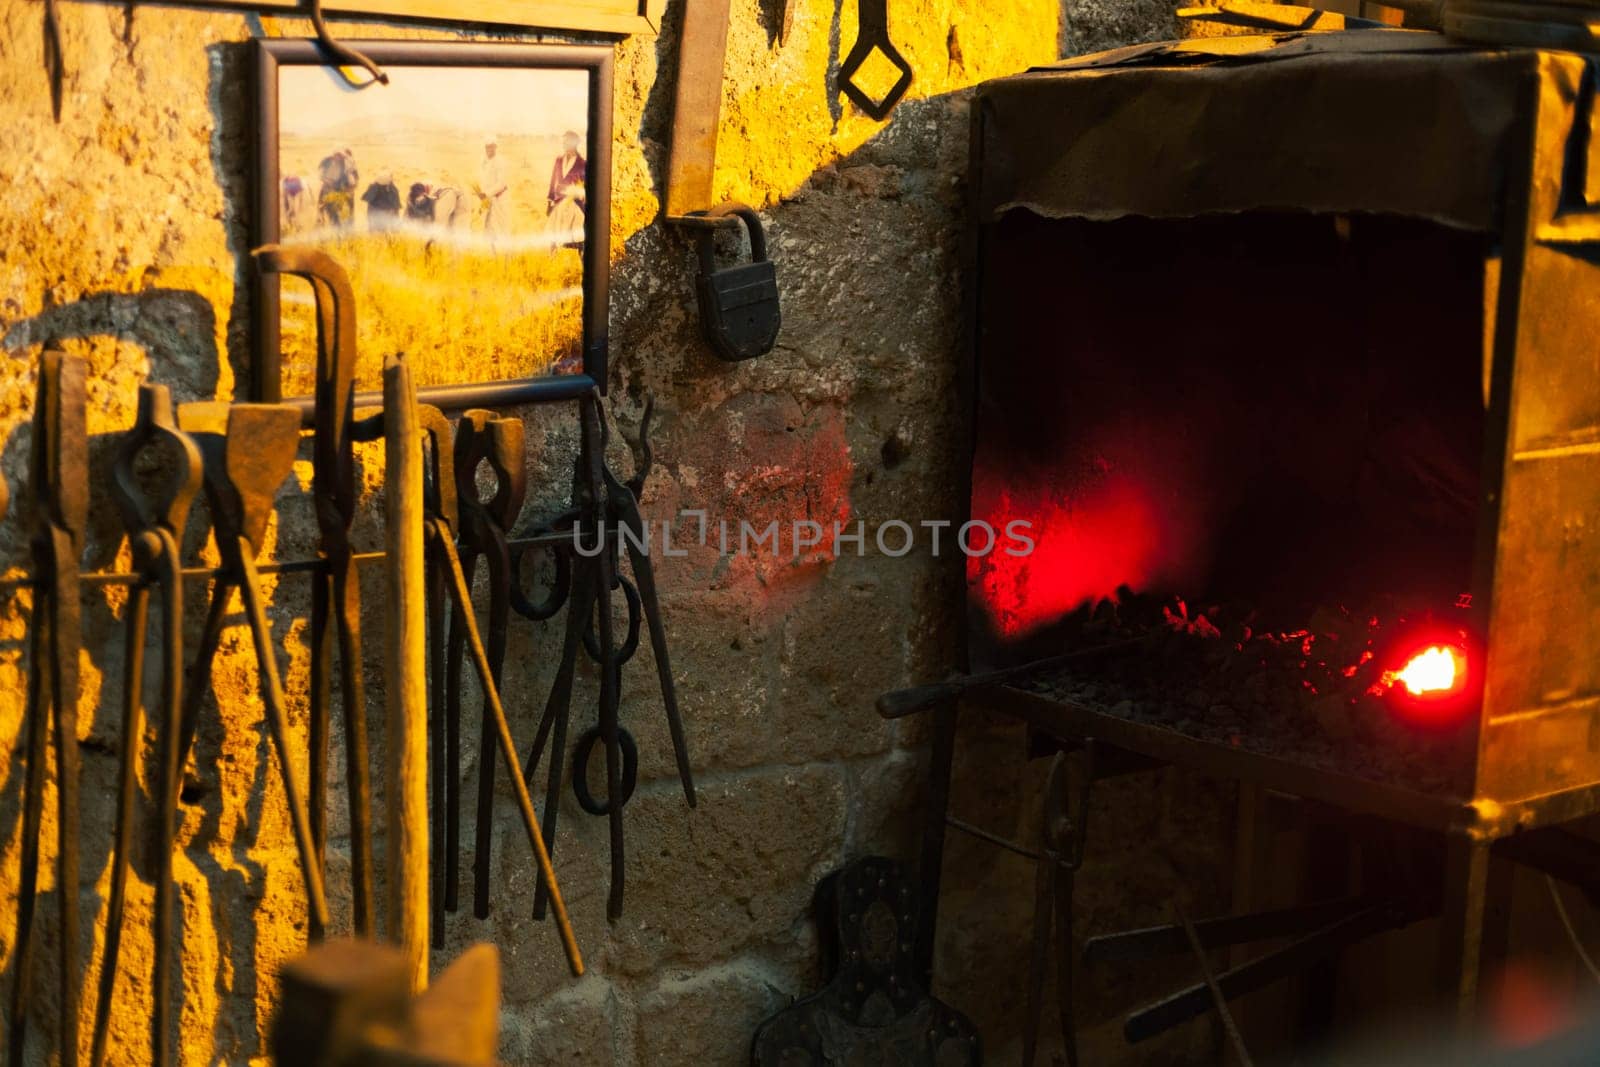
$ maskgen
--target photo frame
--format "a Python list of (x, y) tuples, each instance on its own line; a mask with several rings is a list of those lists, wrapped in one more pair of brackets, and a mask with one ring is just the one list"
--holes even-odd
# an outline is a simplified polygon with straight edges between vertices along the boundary
[[(322, 8), (326, 14), (347, 17), (386, 18), (467, 23), (505, 27), (550, 29), (624, 35), (658, 33), (666, 0), (476, 0), (469, 4), (456, 0), (326, 0)], [(282, 12), (287, 15), (304, 14), (304, 0), (171, 0), (179, 4), (243, 8), (264, 12)]]
[[(383, 357), (393, 351), (407, 351), (421, 401), (447, 409), (573, 399), (603, 386), (606, 379), (612, 82), (612, 48), (607, 45), (537, 45), (467, 42), (351, 41), (389, 73), (390, 84), (353, 87), (312, 40), (257, 39), (253, 244), (296, 244), (327, 250), (349, 273), (358, 304), (357, 403), (376, 402)], [(254, 280), (254, 348), (250, 393), (256, 401), (310, 403), (315, 354), (310, 287), (257, 271)]]

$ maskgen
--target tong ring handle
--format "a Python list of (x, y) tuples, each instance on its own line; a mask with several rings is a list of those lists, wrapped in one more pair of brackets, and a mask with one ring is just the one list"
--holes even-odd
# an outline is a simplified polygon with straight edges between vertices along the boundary
[(622, 795), (619, 801), (609, 797), (602, 802), (593, 795), (588, 784), (588, 762), (596, 744), (602, 738), (599, 726), (592, 726), (581, 735), (574, 749), (572, 783), (573, 791), (579, 805), (588, 814), (602, 817), (611, 813), (613, 802), (624, 807), (631, 798), (637, 785), (638, 752), (635, 740), (625, 728), (617, 727), (617, 736), (623, 760), (621, 780)]

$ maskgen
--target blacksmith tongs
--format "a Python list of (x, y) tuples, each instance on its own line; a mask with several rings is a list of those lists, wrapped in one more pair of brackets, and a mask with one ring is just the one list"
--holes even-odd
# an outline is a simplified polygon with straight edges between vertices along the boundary
[(333, 258), (317, 250), (268, 246), (255, 251), (262, 272), (297, 275), (311, 283), (317, 310), (317, 361), (314, 400), (313, 496), (325, 568), (314, 575), (311, 623), (311, 735), (312, 771), (310, 801), (319, 867), (326, 844), (326, 768), (331, 707), (331, 674), (333, 630), (337, 632), (344, 725), (352, 871), (353, 925), (356, 936), (370, 937), (374, 934), (372, 835), (369, 759), (360, 632), (360, 588), (349, 535), (358, 502), (354, 478), (354, 385), (357, 355), (354, 297), (346, 272)]
[[(420, 404), (419, 419), (427, 439), (430, 456), (427, 468), (431, 485), (425, 487), (425, 530), (431, 562), (443, 569), (449, 593), (458, 605), (468, 605), (462, 617), (462, 634), (482, 686), (485, 710), (494, 730), (498, 748), (506, 765), (523, 823), (533, 850), (541, 882), (550, 885), (557, 925), (571, 972), (580, 977), (584, 971), (583, 961), (551, 865), (550, 857), (516, 751), (486, 650), (471, 609), (471, 591), (456, 548), (456, 534), (449, 520), (456, 507), (451, 453), (445, 446), (448, 439), (448, 424), (439, 411)], [(441, 613), (434, 609), (430, 623), (437, 622)], [(436, 754), (441, 739), (435, 731), (434, 750)], [(435, 791), (435, 811), (442, 797)]]
[(52, 708), (57, 780), (57, 891), (59, 898), (59, 999), (60, 1065), (74, 1067), (78, 1061), (79, 977), (78, 968), (79, 823), (78, 666), (81, 637), (78, 570), (88, 509), (85, 365), (83, 359), (48, 350), (41, 356), (30, 462), (30, 489), (34, 499), (32, 550), (35, 578), (30, 673), (25, 737), (26, 777), (23, 787), (20, 874), (11, 1002), (8, 1063), (22, 1064), (31, 994), (33, 923), (39, 875), (41, 828), (45, 795), (46, 748)]
[[(526, 490), (521, 419), (495, 417), (493, 412), (474, 410), (463, 413), (457, 430), (453, 467), (460, 520), (461, 564), (469, 589), (475, 577), (478, 558), (483, 557), (488, 567), (489, 605), (487, 643), (488, 664), (497, 691), (502, 687), (511, 609), (511, 560), (507, 534), (521, 509)], [(496, 725), (486, 701), (480, 727), (479, 769), (474, 861), (474, 914), (480, 918), (488, 917), (492, 859)], [(460, 677), (467, 615), (475, 611), (470, 600), (456, 603), (449, 655), (452, 701), (449, 714), (459, 717)], [(487, 501), (480, 496), (477, 472), (486, 463), (495, 478), (494, 492)]]
[[(94, 1067), (104, 1062), (125, 911), (125, 892), (130, 864), (144, 720), (142, 705), (143, 673), (151, 586), (158, 584), (164, 637), (156, 799), (153, 1013), (151, 1021), (152, 1063), (170, 1064), (170, 989), (174, 943), (172, 909), (174, 891), (172, 861), (176, 834), (183, 675), (183, 596), (180, 548), (189, 508), (202, 483), (203, 463), (197, 442), (177, 427), (168, 388), (148, 383), (140, 387), (136, 422), (120, 443), (112, 470), (111, 492), (128, 533), (136, 580), (127, 603), (121, 754), (113, 864), (91, 1057)], [(164, 500), (151, 499), (142, 487), (135, 463), (148, 450), (177, 453)]]
[[(574, 651), (573, 637), (580, 632), (588, 652), (601, 669), (599, 722), (581, 735), (574, 746), (572, 770), (574, 792), (581, 808), (590, 814), (607, 816), (610, 824), (611, 880), (607, 917), (615, 921), (622, 914), (624, 879), (623, 809), (636, 785), (637, 748), (633, 738), (619, 723), (620, 669), (637, 642), (638, 615), (642, 613), (648, 628), (680, 780), (688, 804), (694, 808), (696, 800), (684, 729), (680, 716), (644, 522), (637, 503), (637, 493), (649, 471), (651, 457), (648, 436), (651, 407), (647, 406), (641, 426), (638, 469), (630, 485), (618, 480), (604, 461), (607, 432), (603, 406), (598, 394), (585, 399), (579, 495), (588, 499), (598, 515), (602, 548), (590, 565), (580, 567), (569, 608), (568, 637), (556, 688), (570, 690), (571, 671), (567, 661)], [(619, 586), (630, 593), (619, 574), (618, 541), (625, 542), (638, 596), (628, 596), (629, 636), (620, 647), (614, 642), (610, 590)], [(607, 791), (602, 801), (588, 787), (588, 761), (597, 743), (605, 746)], [(548, 707), (534, 744), (534, 758), (541, 756), (546, 736), (562, 727), (565, 696)], [(590, 635), (591, 611), (598, 615), (598, 635)], [(562, 759), (558, 740), (551, 753), (554, 762)]]

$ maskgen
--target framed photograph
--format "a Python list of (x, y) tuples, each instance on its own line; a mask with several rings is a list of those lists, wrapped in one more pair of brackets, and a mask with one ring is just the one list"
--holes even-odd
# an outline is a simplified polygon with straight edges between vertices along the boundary
[[(350, 42), (385, 69), (390, 84), (351, 85), (310, 40), (258, 39), (254, 246), (273, 243), (314, 247), (329, 254), (347, 270), (355, 293), (358, 333), (357, 389), (377, 395), (385, 355), (406, 352), (423, 401), (451, 408), (569, 399), (605, 383), (609, 220), (612, 53), (610, 46), (388, 41)], [(314, 303), (309, 285), (298, 279), (256, 275), (253, 399), (310, 401), (316, 360)]]

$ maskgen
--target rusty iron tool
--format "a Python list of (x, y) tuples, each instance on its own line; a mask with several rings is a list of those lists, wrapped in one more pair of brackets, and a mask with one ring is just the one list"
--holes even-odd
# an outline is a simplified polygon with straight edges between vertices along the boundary
[[(463, 617), (463, 636), (483, 689), (484, 702), (496, 730), (497, 746), (505, 760), (524, 826), (534, 852), (540, 876), (549, 884), (557, 924), (570, 970), (576, 976), (582, 976), (584, 965), (551, 864), (549, 854), (514, 746), (509, 726), (474, 614), (468, 610)], [(450, 591), (457, 603), (470, 603), (471, 591), (457, 552), (455, 533), (440, 515), (430, 514), (426, 522), (427, 537), (443, 563)]]
[(678, 705), (655, 576), (647, 549), (648, 536), (638, 504), (638, 496), (652, 464), (648, 436), (654, 401), (646, 404), (641, 424), (639, 451), (643, 454), (634, 478), (623, 484), (603, 463), (601, 468), (607, 491), (607, 510), (618, 533), (627, 547), (630, 567), (637, 587), (638, 609), (630, 596), (630, 618), (628, 643), (637, 644), (638, 615), (642, 612), (650, 639), (680, 782), (689, 808), (697, 805), (685, 732)]
[[(571, 694), (578, 650), (588, 611), (592, 612), (597, 588), (593, 567), (581, 567), (574, 578), (561, 658), (541, 722), (526, 764), (530, 776), (536, 771), (548, 742), (550, 757), (547, 775), (544, 833), (553, 848), (563, 779), (566, 768), (566, 736), (570, 719)], [(548, 898), (548, 888), (541, 879), (536, 888), (533, 914), (535, 919), (544, 919)]]
[[(606, 760), (606, 800), (603, 810), (609, 822), (610, 881), (607, 904), (607, 919), (614, 922), (622, 915), (625, 884), (625, 849), (622, 813), (632, 785), (625, 789), (619, 709), (620, 664), (617, 657), (610, 590), (615, 586), (614, 546), (603, 546), (595, 559), (600, 659), (600, 684), (598, 738), (604, 743)], [(604, 414), (598, 389), (582, 400), (580, 411), (583, 444), (580, 457), (589, 494), (598, 503), (606, 500), (603, 430)], [(598, 511), (602, 523), (595, 535), (604, 541), (604, 503)], [(575, 758), (574, 779), (586, 773), (586, 768)], [(581, 740), (575, 750), (575, 757), (585, 749)]]
[[(447, 842), (446, 829), (455, 825), (451, 803), (458, 804), (458, 749), (452, 753), (447, 735), (445, 709), (449, 700), (446, 629), (448, 598), (444, 561), (433, 538), (426, 540), (425, 592), (426, 596), (430, 692), (429, 737), (430, 787), (431, 791), (430, 862), (434, 883), (430, 897), (432, 946), (444, 948), (444, 932), (447, 867), (453, 875), (455, 865), (448, 859), (460, 845), (455, 834)], [(449, 421), (438, 407), (419, 403), (417, 410), (424, 443), (424, 512), (452, 534), (459, 524), (452, 464), (453, 432)], [(458, 731), (453, 736), (458, 746)]]
[[(202, 484), (203, 462), (197, 442), (178, 428), (167, 386), (146, 383), (140, 387), (136, 422), (119, 444), (109, 487), (128, 535), (137, 581), (131, 590), (126, 616), (125, 668), (116, 828), (112, 874), (90, 1062), (96, 1067), (104, 1062), (125, 911), (125, 890), (130, 864), (141, 737), (144, 731), (143, 670), (151, 586), (159, 586), (163, 636), (158, 762), (154, 789), (156, 801), (153, 1011), (151, 1022), (152, 1064), (171, 1063), (170, 1022), (174, 892), (172, 858), (176, 839), (183, 674), (183, 597), (180, 547), (189, 509)], [(151, 498), (141, 484), (136, 465), (140, 455), (156, 450), (176, 455), (164, 497)]]
[(1045, 790), (1041, 846), (1035, 868), (1035, 895), (1022, 1058), (1025, 1067), (1034, 1063), (1038, 1045), (1047, 968), (1053, 943), (1057, 966), (1056, 992), (1064, 1049), (1069, 1067), (1077, 1067), (1079, 1061), (1072, 1001), (1073, 975), (1073, 895), (1075, 875), (1082, 862), (1087, 825), (1088, 794), (1094, 780), (1094, 742), (1084, 743), (1084, 771), (1076, 812), (1072, 810), (1066, 754), (1058, 753), (1052, 761)]
[(327, 927), (328, 913), (322, 870), (306, 799), (289, 749), (290, 736), (285, 698), (265, 610), (265, 599), (255, 561), (273, 506), (274, 495), (292, 467), (299, 444), (300, 411), (291, 405), (237, 404), (227, 408), (225, 433), (192, 431), (205, 459), (205, 488), (224, 574), (215, 580), (197, 654), (185, 688), (178, 758), (181, 766), (190, 751), (233, 589), (241, 594), (254, 645), (268, 730), (276, 752), (307, 893), (311, 939), (319, 941)]
[[(544, 834), (553, 849), (563, 778), (566, 768), (566, 741), (578, 652), (594, 608), (599, 586), (596, 568), (583, 561), (571, 579), (562, 653), (541, 720), (525, 765), (531, 779), (544, 756), (548, 743), (550, 759), (547, 774)], [(541, 921), (544, 917), (548, 899), (548, 889), (541, 878), (536, 887), (533, 916)], [(597, 523), (599, 514), (596, 509), (592, 514)], [(569, 518), (575, 520), (577, 513), (570, 513)]]
[[(487, 653), (491, 676), (497, 691), (502, 685), (510, 616), (510, 557), (507, 533), (519, 514), (526, 494), (522, 421), (515, 418), (499, 418), (486, 411), (473, 411), (463, 416), (454, 470), (461, 521), (463, 568), (470, 586), (478, 557), (487, 561), (489, 591)], [(479, 919), (489, 916), (492, 871), (495, 723), (485, 701), (480, 733), (474, 863), (474, 913)], [(478, 471), (486, 464), (496, 480), (490, 499), (480, 497)], [(456, 605), (462, 616), (474, 612), (470, 599)]]
[(1238, 1026), (1227, 1004), (1227, 999), (1220, 987), (1195, 927), (1181, 903), (1174, 898), (1174, 909), (1187, 939), (1211, 998), (1213, 1007), (1233, 1047), (1235, 1062), (1241, 1067), (1252, 1067), (1253, 1062)]
[[(369, 57), (357, 49), (334, 38), (326, 25), (322, 9), (322, 0), (308, 0), (309, 15), (318, 44), (337, 62), (336, 66), (360, 66), (369, 72), (378, 84), (389, 85), (390, 76)], [(347, 81), (359, 89), (362, 85), (345, 75)]]
[[(581, 806), (590, 813), (609, 817), (611, 883), (607, 911), (613, 921), (621, 914), (624, 854), (621, 820), (622, 807), (633, 791), (637, 770), (637, 748), (617, 723), (619, 659), (615, 645), (609, 591), (615, 587), (616, 549), (605, 537), (606, 506), (601, 406), (593, 393), (580, 402), (580, 448), (573, 484), (574, 508), (561, 517), (571, 521), (575, 547), (584, 558), (578, 562), (570, 596), (561, 661), (527, 763), (530, 779), (550, 743), (545, 834), (553, 840), (562, 774), (566, 767), (565, 744), (578, 649), (592, 641), (589, 653), (601, 667), (600, 722), (581, 737), (575, 749), (574, 790)], [(606, 742), (607, 766), (606, 801), (594, 799), (585, 781), (588, 753), (600, 739)], [(534, 918), (543, 919), (549, 892), (542, 882), (535, 887)], [(585, 520), (594, 527), (594, 552), (580, 547)], [(587, 635), (598, 605), (598, 632), (591, 638)]]
[[(452, 914), (459, 908), (460, 796), (462, 774), (461, 723), (462, 677), (466, 652), (467, 626), (476, 626), (471, 599), (460, 600), (451, 589), (452, 602), (445, 654), (446, 667), (443, 708), (446, 754), (445, 786), (446, 796), (444, 909)], [(488, 424), (495, 414), (481, 409), (465, 411), (458, 422), (452, 451), (449, 456), (450, 502), (454, 512), (449, 527), (457, 548), (457, 556), (469, 591), (476, 573), (477, 548), (465, 540), (459, 518), (462, 494), (459, 472), (464, 468), (478, 469), (487, 450)], [(469, 481), (466, 494), (476, 500), (476, 483)], [(440, 546), (432, 545), (437, 563), (443, 564)], [(436, 451), (435, 463), (441, 461)]]
[[(837, 86), (855, 105), (876, 121), (884, 121), (898, 104), (911, 84), (913, 76), (912, 67), (889, 39), (888, 0), (858, 0), (858, 38), (838, 69)], [(875, 50), (900, 72), (899, 78), (880, 100), (873, 98), (854, 82), (854, 78)]]
[(1116, 641), (1032, 661), (1014, 666), (888, 692), (879, 696), (875, 707), (882, 718), (894, 719), (916, 714), (973, 692), (1016, 682), (1096, 655), (1125, 650), (1150, 642), (1158, 632)]
[(314, 394), (313, 495), (325, 568), (312, 578), (311, 728), (312, 774), (310, 800), (319, 866), (323, 864), (326, 841), (326, 765), (331, 712), (331, 667), (337, 634), (344, 727), (352, 870), (353, 927), (357, 935), (371, 937), (374, 931), (371, 791), (360, 626), (360, 585), (349, 536), (359, 497), (355, 486), (353, 445), (357, 435), (354, 407), (354, 386), (357, 358), (354, 296), (346, 272), (330, 255), (312, 249), (266, 246), (254, 252), (260, 271), (301, 276), (312, 285), (317, 312), (317, 368)]
[(35, 501), (31, 548), (36, 578), (25, 747), (27, 766), (22, 802), (21, 852), (10, 1020), (8, 1063), (21, 1065), (32, 990), (33, 922), (38, 886), (47, 740), (53, 728), (57, 779), (57, 891), (59, 899), (59, 1062), (65, 1067), (78, 1063), (79, 990), (78, 957), (79, 829), (78, 662), (81, 640), (78, 568), (88, 510), (88, 481), (85, 367), (83, 359), (47, 350), (40, 361), (30, 466), (30, 489)]
[[(545, 834), (553, 837), (562, 774), (565, 769), (565, 745), (577, 649), (581, 646), (601, 668), (600, 720), (577, 738), (572, 757), (572, 789), (581, 808), (591, 815), (607, 816), (612, 822), (613, 881), (607, 914), (620, 916), (622, 875), (621, 809), (631, 797), (637, 784), (638, 754), (635, 739), (618, 721), (622, 668), (639, 645), (641, 620), (649, 631), (680, 780), (691, 808), (696, 802), (688, 750), (678, 705), (645, 527), (636, 501), (654, 462), (648, 438), (654, 400), (647, 401), (636, 442), (629, 442), (635, 455), (635, 475), (621, 482), (604, 463), (608, 427), (600, 399), (593, 397), (593, 442), (589, 437), (589, 416), (585, 416), (585, 445), (575, 477), (574, 495), (580, 506), (559, 516), (554, 525), (568, 526), (587, 513), (598, 531), (594, 552), (583, 549), (572, 584), (561, 664), (528, 758), (531, 775), (550, 745)], [(588, 782), (588, 764), (596, 746), (604, 741), (608, 755), (607, 788), (604, 799), (596, 797)], [(625, 594), (627, 629), (620, 646), (603, 632), (612, 608), (609, 592), (619, 589)], [(626, 545), (634, 582), (620, 576), (621, 545)], [(536, 889), (534, 917), (544, 917), (544, 896)], [(602, 626), (596, 628), (596, 604)]]

